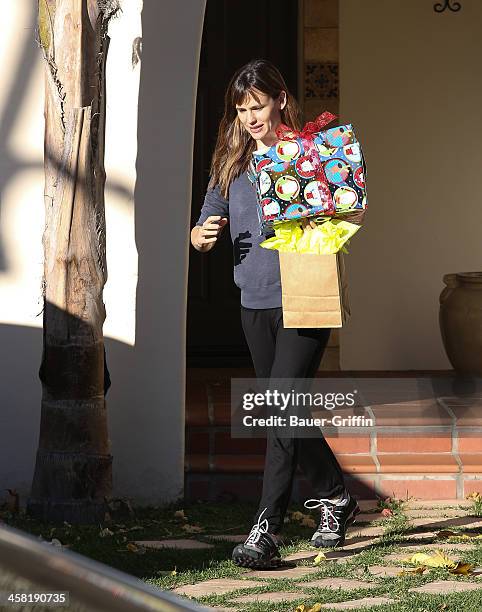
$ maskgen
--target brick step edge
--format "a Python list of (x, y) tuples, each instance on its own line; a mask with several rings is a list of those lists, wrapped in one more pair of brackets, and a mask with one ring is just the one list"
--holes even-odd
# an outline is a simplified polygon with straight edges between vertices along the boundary
[[(466, 474), (482, 474), (482, 453), (458, 453), (453, 451), (445, 453), (354, 453), (337, 453), (337, 458), (345, 472), (356, 474), (431, 474), (451, 475), (455, 476), (461, 473)], [(186, 455), (185, 460), (185, 471), (201, 473), (262, 473), (264, 466), (264, 454), (213, 454), (202, 453)]]
[[(414, 475), (394, 474), (345, 474), (345, 483), (351, 494), (358, 499), (369, 500), (390, 496), (400, 499), (410, 500), (411, 507), (416, 501), (441, 500), (447, 505), (451, 500), (458, 501), (466, 500), (466, 496), (474, 492), (482, 493), (482, 475), (450, 475), (444, 474)], [(235, 473), (211, 473), (207, 474), (187, 473), (185, 480), (185, 499), (189, 500), (258, 502), (261, 494), (262, 482), (262, 474), (249, 473), (245, 474)], [(307, 481), (300, 475), (295, 475), (291, 500), (294, 503), (300, 503), (313, 496), (313, 491)]]

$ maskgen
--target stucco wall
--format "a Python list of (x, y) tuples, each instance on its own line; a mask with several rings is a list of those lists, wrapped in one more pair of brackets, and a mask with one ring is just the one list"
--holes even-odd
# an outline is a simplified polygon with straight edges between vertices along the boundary
[[(104, 328), (112, 387), (108, 394), (109, 427), (114, 459), (114, 494), (128, 496), (142, 503), (156, 503), (174, 499), (182, 493), (184, 449), (185, 326), (193, 133), (198, 63), (205, 0), (188, 3), (181, 12), (173, 0), (130, 0), (122, 0), (122, 12), (108, 27), (111, 38), (107, 65), (106, 204), (108, 277), (104, 295), (107, 317)], [(0, 53), (3, 61), (0, 76), (0, 359), (2, 363), (0, 421), (0, 489), (17, 488), (24, 503), (30, 488), (38, 440), (41, 388), (37, 375), (42, 348), (40, 283), (42, 274), (43, 186), (43, 59), (35, 41), (36, 3), (24, 0), (4, 6), (0, 26)], [(133, 63), (133, 42), (142, 36), (142, 61)]]
[(433, 12), (434, 0), (341, 0), (340, 5), (340, 109), (342, 121), (352, 121), (366, 154), (369, 209), (365, 228), (353, 239), (347, 259), (353, 316), (343, 331), (341, 345), (342, 369), (450, 369), (441, 341), (438, 326), (438, 297), (443, 287), (442, 274), (450, 272), (481, 270), (482, 184), (482, 81), (480, 77), (482, 3), (478, 0), (463, 0), (460, 12)]

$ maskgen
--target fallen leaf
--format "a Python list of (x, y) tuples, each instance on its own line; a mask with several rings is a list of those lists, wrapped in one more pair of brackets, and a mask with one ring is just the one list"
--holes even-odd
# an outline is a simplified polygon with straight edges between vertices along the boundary
[(455, 574), (468, 575), (472, 574), (473, 568), (474, 568), (473, 564), (467, 563), (457, 562), (456, 566), (455, 567), (450, 569), (449, 572)]
[(410, 575), (417, 574), (421, 574), (427, 569), (426, 566), (422, 566), (412, 569), (405, 569), (399, 572), (398, 576)]
[(301, 604), (296, 608), (295, 612), (320, 612), (322, 608), (321, 607), (321, 603), (316, 603), (314, 606), (308, 609), (305, 605), (306, 604)]
[(315, 522), (311, 517), (306, 516), (301, 520), (300, 524), (303, 526), (309, 527), (312, 528), (316, 528), (317, 524)]
[(299, 521), (303, 519), (303, 518), (308, 515), (304, 515), (302, 512), (296, 511), (291, 513), (291, 519), (295, 521)]
[[(426, 567), (443, 568), (448, 569), (450, 573), (462, 575), (469, 575), (473, 573), (474, 565), (469, 563), (456, 562), (451, 559), (441, 550), (437, 550), (431, 555), (423, 553), (417, 553), (403, 560), (402, 563), (409, 563), (421, 566), (422, 572)], [(407, 573), (411, 573), (408, 570)]]
[(313, 565), (320, 565), (321, 563), (321, 562), (326, 560), (326, 558), (325, 554), (321, 551), (322, 552), (319, 552), (313, 562)]
[(138, 554), (145, 554), (146, 550), (144, 546), (139, 546), (131, 542), (127, 544), (127, 549), (131, 552)]
[(186, 516), (185, 515), (184, 510), (179, 510), (175, 512), (174, 515), (175, 518), (187, 521), (188, 520)]

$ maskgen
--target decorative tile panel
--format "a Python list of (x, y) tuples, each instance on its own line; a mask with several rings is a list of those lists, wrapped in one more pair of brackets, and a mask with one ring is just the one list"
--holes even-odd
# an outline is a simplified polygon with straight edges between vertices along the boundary
[(305, 99), (314, 98), (338, 98), (339, 93), (338, 86), (338, 63), (305, 62)]

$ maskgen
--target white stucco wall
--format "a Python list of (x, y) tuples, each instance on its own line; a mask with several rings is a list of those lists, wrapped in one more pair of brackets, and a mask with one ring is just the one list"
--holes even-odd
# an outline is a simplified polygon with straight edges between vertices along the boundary
[[(179, 4), (169, 0), (122, 0), (123, 11), (108, 27), (111, 38), (107, 64), (106, 201), (108, 278), (104, 295), (107, 317), (104, 328), (108, 361), (113, 384), (107, 396), (110, 435), (114, 460), (114, 495), (128, 496), (140, 503), (159, 503), (177, 498), (182, 493), (184, 450), (185, 327), (193, 135), (198, 63), (205, 0), (196, 0), (179, 11)], [(40, 283), (42, 274), (43, 188), (43, 59), (35, 41), (36, 3), (20, 0), (3, 7), (0, 28), (0, 52), (2, 59), (0, 78), (0, 359), (2, 363), (0, 421), (0, 492), (7, 487), (19, 490), (23, 504), (29, 492), (37, 448), (41, 391), (38, 373), (42, 348)], [(132, 64), (133, 41), (142, 36), (142, 61)]]
[(433, 11), (434, 0), (340, 0), (340, 111), (342, 121), (353, 123), (366, 155), (369, 210), (365, 227), (353, 240), (346, 258), (353, 316), (341, 334), (341, 363), (343, 369), (449, 369), (438, 327), (438, 298), (443, 286), (442, 277), (444, 273), (481, 270), (482, 182), (482, 81), (480, 77), (480, 59), (482, 55), (482, 1), (462, 0), (460, 12), (445, 11), (439, 14)]

